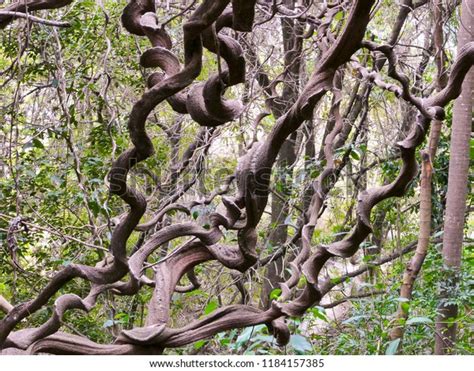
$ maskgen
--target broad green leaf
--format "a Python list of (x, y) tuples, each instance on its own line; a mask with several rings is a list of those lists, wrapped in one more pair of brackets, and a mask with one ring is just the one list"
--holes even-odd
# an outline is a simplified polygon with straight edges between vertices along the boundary
[(406, 313), (408, 313), (410, 308), (410, 306), (409, 302), (402, 302), (401, 305), (402, 310)]
[(363, 319), (368, 318), (370, 317), (367, 315), (358, 315), (356, 316), (350, 317), (350, 318), (342, 322), (342, 324), (348, 324), (356, 322), (358, 322)]
[(42, 142), (38, 138), (34, 138), (32, 141), (34, 147), (36, 148), (43, 149), (45, 148)]
[(328, 319), (325, 313), (325, 312), (324, 308), (319, 307), (315, 307), (310, 309), (311, 312), (315, 317), (320, 319), (326, 322), (328, 322)]
[(386, 350), (385, 354), (388, 355), (395, 355), (397, 352), (401, 339), (399, 338), (390, 342)]
[(125, 324), (129, 322), (129, 314), (122, 312), (121, 313), (117, 313), (114, 318), (116, 319), (118, 323)]
[(339, 12), (335, 14), (334, 18), (336, 21), (340, 21), (343, 17), (344, 13), (343, 11), (339, 11)]
[(220, 345), (224, 346), (228, 346), (230, 343), (230, 339), (228, 338), (224, 338), (219, 340)]
[(249, 341), (252, 336), (255, 335), (266, 326), (264, 325), (259, 325), (257, 326), (247, 327), (236, 340), (236, 346), (239, 347), (243, 344)]
[(353, 159), (358, 161), (359, 159), (360, 161), (360, 155), (355, 151), (353, 149), (350, 153), (350, 155)]
[(204, 313), (207, 315), (211, 313), (217, 309), (219, 305), (218, 305), (217, 301), (213, 300), (206, 305), (206, 306), (204, 310)]
[(312, 350), (312, 345), (304, 336), (297, 334), (290, 336), (290, 340), (289, 344), (294, 348), (296, 352), (300, 353), (304, 353), (308, 352)]
[(426, 317), (411, 317), (413, 318), (409, 318), (406, 322), (407, 325), (420, 324), (433, 324), (433, 322), (430, 318)]
[(196, 349), (197, 350), (203, 347), (207, 342), (207, 340), (198, 340), (200, 341), (195, 342), (193, 346), (195, 350)]
[(106, 320), (103, 325), (102, 327), (104, 328), (108, 328), (114, 326), (115, 322), (113, 320), (109, 319), (110, 320)]
[(269, 298), (270, 296), (270, 299), (276, 300), (281, 296), (282, 290), (280, 288), (277, 288), (273, 289), (270, 293)]

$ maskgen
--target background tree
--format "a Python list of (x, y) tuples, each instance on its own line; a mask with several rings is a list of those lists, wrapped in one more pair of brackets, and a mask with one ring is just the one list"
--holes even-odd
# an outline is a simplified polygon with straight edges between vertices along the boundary
[[(439, 314), (437, 321), (436, 345), (435, 350), (436, 354), (444, 354), (452, 352), (456, 338), (457, 319), (458, 313), (457, 298), (462, 251), (468, 183), (471, 131), (472, 127), (473, 109), (474, 70), (471, 68), (463, 82), (461, 95), (454, 101), (453, 112), (453, 121), (450, 144), (451, 148), (444, 229), (443, 240), (443, 262), (445, 278), (441, 283)], [(462, 2), (460, 24), (458, 35), (458, 45), (459, 51), (465, 45), (474, 40), (474, 32), (473, 28), (474, 18), (474, 1), (468, 0)]]

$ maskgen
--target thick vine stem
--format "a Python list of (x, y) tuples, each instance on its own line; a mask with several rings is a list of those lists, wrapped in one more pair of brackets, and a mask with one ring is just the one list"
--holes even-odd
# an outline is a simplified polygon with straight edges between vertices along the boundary
[[(140, 64), (146, 68), (160, 68), (163, 72), (153, 72), (148, 80), (148, 88), (131, 109), (128, 126), (132, 147), (120, 155), (109, 172), (110, 192), (123, 200), (129, 207), (128, 212), (119, 218), (111, 237), (110, 255), (94, 267), (72, 264), (57, 273), (35, 299), (13, 307), (0, 323), (0, 341), (2, 353), (105, 354), (160, 354), (166, 347), (179, 347), (211, 336), (222, 331), (265, 323), (281, 345), (288, 343), (290, 336), (285, 320), (291, 316), (300, 316), (309, 308), (319, 302), (332, 286), (327, 281), (319, 283), (321, 270), (329, 259), (336, 257), (347, 258), (354, 254), (372, 229), (370, 219), (372, 208), (386, 198), (403, 196), (418, 170), (415, 155), (416, 148), (422, 143), (432, 119), (442, 117), (446, 105), (460, 94), (462, 81), (474, 62), (474, 43), (470, 43), (461, 51), (452, 68), (448, 83), (442, 91), (428, 98), (417, 98), (410, 90), (410, 80), (397, 70), (392, 46), (363, 41), (375, 0), (355, 0), (342, 30), (336, 40), (330, 31), (330, 22), (318, 22), (325, 35), (321, 42), (323, 52), (299, 98), (278, 120), (267, 137), (260, 141), (255, 137), (246, 154), (239, 158), (236, 172), (227, 179), (224, 190), (215, 191), (206, 199), (183, 206), (175, 203), (177, 198), (164, 205), (149, 222), (139, 223), (147, 209), (147, 199), (127, 183), (129, 172), (137, 164), (153, 155), (154, 149), (146, 130), (147, 117), (158, 105), (167, 99), (175, 111), (189, 114), (200, 126), (219, 126), (232, 120), (241, 113), (240, 102), (223, 99), (225, 89), (245, 81), (245, 65), (240, 45), (236, 40), (220, 31), (224, 28), (240, 31), (250, 31), (253, 26), (256, 1), (232, 0), (232, 10), (227, 8), (231, 0), (204, 0), (183, 25), (184, 65), (171, 51), (171, 38), (156, 19), (154, 0), (131, 0), (123, 12), (122, 20), (126, 29), (135, 35), (148, 37), (152, 46), (141, 55)], [(214, 259), (227, 268), (244, 272), (258, 262), (256, 229), (267, 205), (272, 167), (283, 144), (312, 114), (317, 103), (329, 90), (334, 92), (334, 102), (331, 113), (334, 118), (334, 126), (325, 139), (324, 148), (326, 166), (314, 184), (315, 192), (308, 211), (307, 222), (301, 229), (302, 249), (291, 264), (292, 276), (281, 285), (282, 295), (279, 301), (272, 301), (268, 310), (262, 310), (249, 305), (227, 305), (178, 329), (170, 326), (170, 309), (173, 293), (198, 287), (199, 283), (194, 273), (194, 267)], [(388, 74), (402, 86), (389, 85), (357, 64), (356, 68), (375, 83), (395, 93), (418, 109), (419, 113), (409, 135), (397, 145), (403, 163), (397, 178), (391, 183), (359, 193), (356, 225), (345, 239), (326, 245), (311, 246), (313, 233), (334, 175), (339, 171), (334, 160), (335, 143), (343, 128), (340, 110), (342, 82), (342, 68), (361, 47), (383, 53), (388, 63)], [(98, 296), (107, 291), (120, 295), (135, 295), (143, 285), (153, 286), (153, 296), (149, 303), (144, 326), (122, 330), (114, 344), (102, 345), (81, 337), (59, 332), (62, 317), (70, 308), (88, 311), (95, 306)], [(174, 223), (151, 232), (146, 241), (127, 255), (126, 243), (134, 230), (151, 231), (169, 210), (180, 210), (188, 214), (193, 205), (209, 203), (218, 195), (226, 193), (235, 178), (237, 187), (235, 195), (222, 196), (218, 209), (210, 215), (209, 227), (204, 228), (193, 221)], [(47, 304), (73, 278), (81, 278), (92, 284), (86, 298), (70, 294), (61, 295), (55, 300), (51, 317), (40, 327), (11, 332), (18, 323)], [(204, 82), (190, 86), (201, 73), (203, 46), (218, 57), (219, 71)], [(181, 237), (185, 242), (155, 262), (148, 262), (160, 247)], [(236, 230), (238, 243), (233, 247), (221, 242), (226, 230)], [(294, 290), (302, 274), (307, 279), (303, 291)], [(177, 286), (185, 274), (191, 279), (189, 287)], [(21, 2), (17, 6), (36, 3), (45, 5), (51, 1)], [(153, 268), (153, 280), (144, 274)], [(332, 15), (339, 11), (335, 6), (328, 10)], [(220, 57), (227, 63), (224, 69), (220, 65)], [(273, 94), (276, 83), (267, 89)], [(203, 135), (214, 129), (202, 129)], [(302, 16), (292, 12), (289, 17)]]
[[(251, 263), (255, 259), (253, 251), (256, 243), (255, 228), (259, 221), (268, 195), (265, 176), (273, 163), (278, 151), (278, 146), (282, 144), (285, 135), (296, 129), (302, 122), (306, 115), (327, 90), (333, 87), (331, 83), (335, 73), (334, 68), (346, 62), (358, 46), (358, 39), (349, 38), (349, 32), (353, 35), (356, 28), (361, 39), (367, 23), (371, 4), (357, 2), (353, 8), (346, 28), (337, 42), (345, 51), (341, 54), (339, 48), (331, 48), (323, 58), (322, 67), (318, 68), (307, 86), (303, 95), (277, 125), (264, 143), (255, 143), (247, 154), (239, 160), (236, 178), (237, 178), (238, 193), (233, 204), (239, 208), (245, 208), (247, 221), (244, 228), (239, 231), (239, 246), (242, 254), (247, 255)], [(138, 329), (131, 334), (126, 335), (126, 339), (140, 342), (162, 344), (161, 337), (168, 330), (162, 327), (163, 323), (168, 320), (166, 312), (163, 316), (163, 308), (151, 311), (160, 315), (149, 321), (146, 328)], [(204, 232), (192, 224), (187, 224), (173, 230), (170, 234), (191, 235), (198, 237), (201, 242), (207, 245), (213, 245), (220, 237), (219, 225), (229, 226), (228, 220), (216, 213), (215, 218), (216, 223), (211, 225), (211, 230)], [(130, 263), (132, 272), (138, 272), (146, 258), (158, 246), (163, 242), (162, 238), (168, 233), (161, 229), (156, 237), (142, 247), (132, 258)], [(289, 339), (284, 334), (288, 331), (281, 328), (283, 322), (279, 319), (282, 314), (281, 305), (276, 303), (269, 310), (269, 319), (261, 314), (259, 323), (266, 323), (275, 328), (280, 329), (280, 335), (276, 334), (281, 340)], [(171, 287), (169, 269), (164, 265), (157, 265), (159, 274), (155, 276), (155, 280), (165, 287)], [(232, 327), (240, 327), (251, 325), (255, 321), (254, 317), (245, 315), (244, 309), (249, 307), (239, 308), (239, 324)], [(150, 305), (159, 305), (168, 301), (167, 297), (171, 290), (155, 290), (155, 296)], [(207, 336), (227, 328), (217, 322), (213, 324), (212, 331), (208, 333), (201, 327), (199, 336)], [(227, 321), (235, 321), (234, 316), (223, 309), (230, 308), (226, 307), (221, 310)], [(206, 318), (198, 322), (202, 327), (210, 319)], [(184, 249), (176, 252), (176, 254), (184, 254)], [(168, 269), (168, 276), (164, 272)], [(195, 340), (203, 337), (191, 338)]]
[[(161, 67), (166, 74), (158, 79), (155, 74), (150, 89), (134, 107), (131, 114), (129, 124), (130, 137), (135, 147), (121, 155), (113, 165), (109, 176), (111, 192), (120, 196), (131, 208), (130, 212), (117, 226), (112, 237), (112, 251), (115, 259), (112, 267), (116, 272), (113, 282), (119, 278), (115, 264), (124, 263), (120, 276), (127, 272), (129, 266), (132, 277), (130, 287), (124, 289), (123, 285), (106, 285), (107, 290), (113, 287), (134, 293), (141, 275), (141, 268), (148, 255), (153, 251), (156, 246), (179, 236), (187, 234), (197, 236), (207, 245), (213, 245), (223, 235), (218, 226), (231, 227), (240, 215), (239, 208), (230, 200), (223, 203), (230, 213), (229, 218), (217, 213), (213, 217), (213, 229), (208, 232), (190, 222), (187, 226), (179, 225), (163, 230), (135, 253), (128, 263), (125, 259), (125, 244), (131, 232), (137, 225), (146, 208), (146, 201), (142, 195), (127, 186), (126, 182), (128, 171), (137, 163), (152, 155), (153, 147), (144, 127), (145, 121), (152, 108), (161, 101), (179, 92), (196, 77), (201, 67), (201, 34), (223, 11), (229, 1), (205, 2), (197, 10), (184, 27), (185, 55), (185, 68), (179, 71), (177, 59), (169, 51), (171, 44), (166, 32), (158, 27), (153, 13), (154, 5), (152, 1), (141, 2), (131, 1), (124, 11), (122, 19), (125, 27), (131, 32), (139, 35), (146, 34), (154, 46), (142, 56), (141, 64), (147, 67)], [(60, 319), (66, 310), (71, 308), (88, 309), (84, 301), (74, 296), (63, 296), (58, 299), (55, 312), (47, 323), (34, 331), (34, 335), (25, 336), (19, 331), (7, 342), (23, 349), (38, 338), (44, 337), (58, 330)], [(189, 268), (186, 264), (182, 270), (174, 266), (175, 279), (170, 282), (168, 272), (163, 272), (168, 265), (176, 261), (172, 258), (157, 267), (155, 277), (155, 286), (160, 295), (171, 295), (181, 276), (196, 264), (196, 260), (192, 259)], [(152, 301), (147, 322), (153, 325), (143, 329), (135, 329), (130, 333), (124, 332), (125, 337), (138, 343), (155, 334), (156, 322), (167, 315), (160, 305), (158, 310), (153, 310), (153, 306), (159, 299)], [(241, 53), (235, 43), (219, 38), (228, 66), (239, 64), (238, 69), (243, 72)], [(227, 255), (228, 250), (237, 255), (237, 261), (228, 265), (235, 267), (244, 264), (246, 269), (256, 261), (255, 255), (250, 264), (239, 258), (239, 250), (218, 248), (211, 249), (216, 257)], [(220, 77), (229, 83), (236, 83), (243, 80), (244, 73), (226, 71)], [(181, 258), (187, 250), (183, 249), (173, 256)], [(68, 274), (67, 279), (73, 278), (77, 274)], [(205, 260), (209, 259), (209, 254), (206, 249)], [(217, 80), (210, 78), (211, 85)], [(165, 291), (167, 281), (170, 289)], [(187, 260), (182, 258), (177, 265)], [(84, 273), (83, 278), (89, 279), (88, 275)], [(207, 93), (213, 93), (208, 88)], [(210, 109), (219, 109), (214, 106)]]
[(333, 84), (334, 100), (331, 110), (331, 116), (334, 117), (335, 124), (330, 133), (326, 136), (324, 146), (324, 152), (326, 160), (326, 166), (313, 184), (314, 191), (309, 208), (307, 212), (308, 218), (308, 222), (303, 226), (301, 239), (302, 241), (302, 248), (297, 256), (290, 264), (292, 273), (289, 279), (285, 282), (281, 284), (282, 294), (279, 299), (281, 301), (286, 301), (290, 299), (291, 289), (296, 286), (301, 275), (301, 266), (309, 257), (311, 253), (312, 237), (316, 225), (325, 199), (330, 188), (330, 184), (335, 182), (332, 179), (335, 170), (334, 151), (334, 141), (336, 137), (341, 131), (343, 127), (342, 118), (340, 112), (340, 105), (342, 98), (342, 72), (338, 71), (335, 75)]
[[(239, 192), (235, 202), (229, 202), (226, 208), (245, 208), (247, 221), (244, 228), (239, 231), (239, 246), (247, 268), (256, 262), (255, 248), (256, 240), (255, 228), (259, 221), (268, 195), (268, 181), (265, 177), (274, 161), (279, 148), (288, 134), (299, 126), (317, 102), (329, 88), (337, 66), (343, 64), (357, 48), (367, 24), (369, 11), (373, 2), (363, 2), (359, 1), (354, 4), (345, 29), (338, 40), (325, 55), (300, 98), (285, 116), (279, 122), (263, 144), (255, 143), (248, 155), (239, 161), (239, 168), (237, 175)], [(125, 243), (146, 209), (146, 200), (142, 195), (127, 187), (126, 180), (129, 169), (153, 154), (153, 146), (145, 130), (145, 121), (152, 109), (159, 103), (178, 92), (190, 84), (200, 71), (202, 50), (200, 34), (213, 23), (226, 7), (227, 1), (205, 2), (196, 11), (184, 27), (185, 65), (184, 69), (152, 86), (134, 106), (130, 115), (129, 128), (131, 140), (135, 147), (122, 154), (113, 165), (110, 174), (110, 191), (118, 195), (131, 207), (130, 212), (115, 229), (112, 238), (112, 251), (114, 258), (111, 268), (113, 272), (103, 284), (114, 282), (123, 277), (128, 270), (125, 253)], [(136, 287), (144, 261), (160, 242), (184, 234), (197, 235), (203, 243), (213, 245), (222, 234), (218, 225), (230, 226), (229, 220), (218, 213), (214, 218), (213, 228), (209, 233), (200, 230), (193, 225), (189, 225), (183, 229), (178, 228), (162, 231), (136, 252), (130, 260), (131, 284)], [(34, 305), (26, 304), (20, 316), (7, 316), (0, 325), (0, 333), (5, 339), (16, 324), (33, 310), (39, 309), (65, 282), (77, 276), (87, 279), (92, 278), (74, 265), (60, 272), (50, 284), (43, 301)], [(152, 3), (132, 1), (124, 13), (125, 25), (138, 34), (141, 19), (150, 9)], [(286, 334), (288, 330), (282, 329), (281, 321), (272, 322), (281, 316), (278, 308), (278, 315), (262, 322), (267, 323), (282, 334)], [(247, 317), (239, 317), (243, 325), (256, 321), (253, 316)], [(153, 336), (154, 328), (143, 330)], [(287, 336), (276, 334), (279, 339), (287, 339)], [(163, 290), (160, 298), (170, 293)], [(144, 338), (142, 332), (136, 339)], [(359, 40), (352, 35), (361, 35)], [(260, 321), (266, 317), (258, 316)], [(218, 327), (213, 327), (214, 331), (218, 331)], [(259, 183), (263, 179), (263, 186)], [(74, 307), (72, 300), (70, 306)]]
[(233, 28), (233, 21), (235, 13), (227, 10), (216, 20), (215, 30), (211, 27), (204, 31), (202, 37), (204, 46), (210, 51), (216, 54), (218, 58), (222, 57), (225, 61), (227, 65), (227, 69), (222, 70), (208, 78), (206, 82), (194, 85), (189, 91), (186, 103), (187, 110), (193, 119), (202, 126), (219, 126), (236, 118), (243, 112), (243, 105), (237, 100), (228, 100), (223, 98), (223, 94), (227, 88), (245, 81), (245, 60), (243, 56), (242, 48), (238, 42), (229, 36), (219, 34), (220, 30), (225, 27)]
[[(184, 26), (185, 56), (185, 66), (182, 70), (157, 84), (143, 95), (141, 99), (135, 104), (130, 115), (129, 128), (130, 135), (134, 148), (126, 151), (115, 161), (109, 174), (110, 191), (123, 199), (130, 207), (130, 211), (120, 222), (114, 230), (111, 239), (111, 252), (113, 256), (112, 264), (105, 267), (94, 268), (80, 265), (70, 265), (58, 273), (36, 298), (29, 302), (18, 305), (0, 322), (0, 343), (4, 348), (4, 343), (10, 333), (17, 323), (46, 304), (49, 299), (66, 283), (75, 277), (79, 277), (99, 285), (109, 284), (120, 280), (129, 270), (126, 254), (126, 242), (146, 210), (146, 201), (144, 196), (133, 189), (128, 187), (126, 181), (129, 170), (135, 165), (153, 154), (153, 145), (145, 130), (145, 121), (152, 109), (161, 102), (189, 85), (198, 74), (201, 68), (202, 49), (200, 35), (204, 30), (212, 24), (223, 11), (229, 2), (228, 1), (204, 1)], [(144, 24), (148, 25), (149, 16), (145, 14), (150, 10), (154, 10), (154, 1), (131, 1), (126, 8), (122, 17), (125, 27), (129, 27), (131, 32), (139, 33), (138, 27), (143, 27), (137, 18), (144, 16)], [(55, 325), (48, 324), (39, 328), (40, 335), (44, 337), (56, 331), (59, 327), (59, 314), (70, 308), (86, 308), (86, 305), (77, 305), (77, 298), (66, 297), (62, 303), (60, 312), (56, 312), (51, 319)], [(15, 341), (18, 345), (23, 342)]]
[(434, 96), (422, 100), (421, 105), (425, 108), (421, 110), (429, 116), (424, 116), (422, 112), (419, 113), (410, 133), (405, 140), (398, 143), (403, 163), (398, 176), (393, 182), (384, 186), (369, 189), (360, 194), (358, 201), (356, 226), (346, 239), (332, 243), (328, 246), (318, 246), (316, 253), (309, 258), (303, 266), (303, 273), (307, 279), (307, 286), (297, 299), (292, 302), (282, 305), (283, 311), (289, 315), (301, 315), (305, 310), (318, 302), (322, 297), (318, 282), (318, 276), (326, 261), (335, 256), (347, 258), (356, 252), (360, 244), (371, 232), (370, 213), (373, 207), (378, 203), (390, 197), (400, 197), (404, 195), (409, 184), (417, 174), (418, 168), (415, 156), (416, 149), (422, 142), (428, 130), (431, 119), (437, 116), (429, 112), (439, 112), (451, 100), (456, 98), (460, 93), (462, 82), (465, 75), (474, 63), (474, 43), (469, 43), (459, 54), (453, 66), (446, 88)]

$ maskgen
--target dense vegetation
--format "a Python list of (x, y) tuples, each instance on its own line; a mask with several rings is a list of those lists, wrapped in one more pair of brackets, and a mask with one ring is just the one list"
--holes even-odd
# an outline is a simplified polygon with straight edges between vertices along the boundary
[(83, 0), (69, 1), (7, 1), (0, 13), (0, 242), (0, 353), (150, 354), (472, 354), (473, 257), (472, 175), (466, 167), (474, 151), (471, 129), (474, 74), (473, 1), (347, 1), (271, 0), (135, 1)]

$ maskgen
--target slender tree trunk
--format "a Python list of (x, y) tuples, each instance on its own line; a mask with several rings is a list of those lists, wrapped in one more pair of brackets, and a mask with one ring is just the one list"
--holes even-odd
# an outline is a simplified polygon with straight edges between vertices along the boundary
[(409, 312), (407, 307), (403, 304), (410, 301), (412, 297), (413, 286), (426, 256), (429, 244), (429, 240), (431, 233), (431, 190), (432, 168), (430, 154), (425, 149), (422, 153), (422, 167), (420, 193), (420, 206), (419, 225), (420, 227), (418, 241), (415, 254), (408, 264), (404, 273), (399, 297), (406, 300), (400, 302), (395, 319), (395, 326), (390, 333), (390, 337), (392, 340), (403, 337), (404, 331), (404, 322), (408, 317)]
[[(412, 297), (412, 293), (415, 282), (424, 262), (428, 249), (432, 226), (432, 188), (431, 184), (433, 171), (432, 162), (436, 156), (442, 125), (442, 121), (438, 120), (434, 120), (431, 126), (428, 147), (421, 153), (422, 161), (422, 166), (420, 190), (419, 236), (415, 254), (408, 263), (404, 273), (400, 293), (400, 298), (408, 300), (400, 302), (395, 318), (395, 326), (390, 333), (390, 337), (392, 340), (403, 337), (404, 331), (404, 322), (408, 317), (410, 308), (402, 304), (410, 301)], [(445, 87), (447, 83), (445, 67), (445, 55), (443, 47), (444, 42), (443, 31), (443, 11), (442, 0), (432, 0), (433, 18), (433, 35), (435, 51), (435, 59), (437, 67), (437, 90), (440, 91)]]
[[(276, 249), (286, 242), (287, 234), (287, 226), (286, 221), (289, 211), (289, 204), (283, 200), (287, 199), (291, 193), (292, 166), (295, 160), (295, 151), (294, 144), (297, 136), (292, 135), (290, 139), (285, 142), (282, 147), (275, 167), (276, 169), (278, 178), (276, 182), (282, 186), (275, 190), (282, 193), (280, 197), (272, 195), (271, 212), (271, 219), (272, 231), (269, 238), (269, 243)], [(262, 287), (261, 300), (263, 307), (267, 307), (269, 303), (269, 294), (284, 278), (284, 269), (283, 258), (281, 257), (269, 264), (265, 274), (265, 280)]]
[[(469, 147), (472, 119), (473, 96), (472, 91), (474, 84), (474, 70), (472, 67), (466, 76), (462, 88), (462, 92), (454, 104), (452, 129), (450, 146), (451, 152), (450, 156), (447, 199), (444, 226), (443, 247), (442, 251), (445, 275), (441, 287), (436, 328), (435, 354), (449, 354), (453, 352), (456, 339), (456, 320), (458, 309), (451, 299), (456, 295), (456, 288), (459, 282), (458, 274), (461, 262), (464, 219), (466, 204), (469, 161)], [(474, 8), (474, 0), (462, 0), (460, 27), (458, 33), (458, 50), (469, 42), (473, 40)]]

